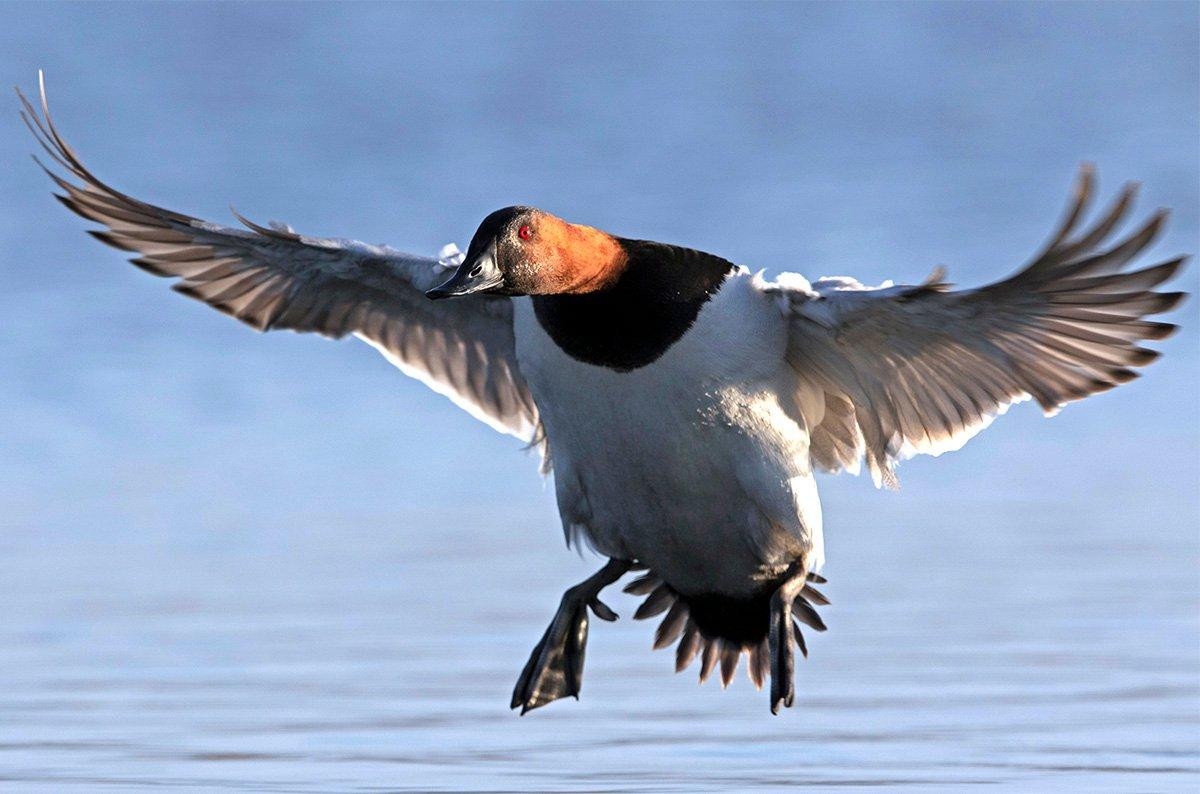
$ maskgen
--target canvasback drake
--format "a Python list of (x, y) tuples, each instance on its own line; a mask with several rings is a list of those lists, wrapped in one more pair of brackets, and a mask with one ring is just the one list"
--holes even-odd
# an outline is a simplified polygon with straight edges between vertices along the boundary
[(498, 210), (483, 219), (464, 254), (449, 246), (440, 257), (424, 257), (354, 241), (303, 236), (284, 224), (225, 227), (145, 203), (105, 185), (86, 168), (53, 126), (42, 79), (40, 113), (21, 94), (22, 116), (43, 148), (77, 183), (50, 172), (68, 209), (108, 228), (88, 232), (113, 247), (139, 254), (131, 262), (156, 275), (178, 279), (172, 287), (258, 329), (310, 331), (338, 339), (351, 333), (378, 349), (388, 360), (497, 430), (526, 440), (541, 451), (544, 473), (552, 470), (566, 542), (587, 545), (609, 560), (597, 573), (566, 591), (556, 613), (520, 675), (510, 704), (523, 712), (580, 692), (590, 614), (615, 621), (599, 592), (633, 570), (642, 574), (624, 589), (644, 597), (634, 619), (665, 615), (655, 633), (654, 648), (676, 645), (675, 668), (681, 672), (699, 656), (701, 682), (716, 669), (727, 686), (743, 653), (754, 685), (770, 680), (770, 710), (793, 705), (794, 646), (808, 655), (801, 627), (826, 630), (815, 608), (829, 603), (822, 593), (823, 527), (814, 471), (857, 471), (863, 460), (876, 485), (896, 487), (895, 464), (904, 457), (955, 450), (1013, 403), (1032, 398), (1049, 415), (1068, 403), (1125, 383), (1160, 354), (1138, 344), (1167, 337), (1176, 326), (1143, 318), (1173, 309), (1184, 293), (1153, 291), (1177, 272), (1185, 256), (1131, 272), (1128, 265), (1151, 244), (1167, 216), (1164, 210), (1115, 245), (1106, 242), (1130, 207), (1135, 188), (1127, 186), (1094, 226), (1078, 231), (1093, 191), (1093, 170), (1083, 167), (1067, 215), (1042, 250), (1014, 275), (982, 288), (952, 291), (939, 270), (921, 285), (867, 287), (850, 278), (763, 277), (713, 254), (656, 242), (626, 239), (522, 205)]

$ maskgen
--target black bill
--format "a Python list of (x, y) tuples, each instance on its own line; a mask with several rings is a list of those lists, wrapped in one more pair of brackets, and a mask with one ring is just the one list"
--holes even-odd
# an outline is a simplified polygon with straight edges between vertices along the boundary
[(475, 258), (464, 261), (447, 281), (425, 293), (429, 299), (438, 299), (461, 296), (490, 291), (504, 286), (504, 278), (496, 262), (496, 244), (494, 240), (488, 247)]

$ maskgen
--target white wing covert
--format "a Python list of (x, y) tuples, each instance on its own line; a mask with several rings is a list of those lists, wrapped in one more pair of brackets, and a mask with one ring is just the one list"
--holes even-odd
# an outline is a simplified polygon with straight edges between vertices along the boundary
[(856, 470), (864, 457), (876, 485), (896, 486), (894, 462), (918, 453), (935, 455), (958, 448), (1013, 403), (1033, 397), (1049, 416), (1066, 404), (1135, 379), (1136, 370), (1160, 356), (1137, 343), (1166, 338), (1176, 326), (1142, 319), (1174, 308), (1185, 294), (1152, 291), (1180, 268), (1185, 256), (1129, 273), (1123, 269), (1154, 240), (1167, 215), (1162, 209), (1129, 237), (1108, 248), (1101, 247), (1131, 204), (1135, 187), (1129, 185), (1092, 229), (1073, 236), (1093, 191), (1093, 171), (1084, 166), (1068, 215), (1042, 252), (1013, 277), (979, 289), (951, 292), (939, 269), (923, 285), (868, 288), (846, 278), (821, 279), (811, 284), (792, 273), (760, 287), (778, 296), (789, 325), (787, 360), (798, 377), (800, 408), (810, 429), (812, 462), (824, 470)]
[(533, 443), (541, 441), (539, 414), (516, 361), (510, 301), (503, 299), (471, 296), (453, 301), (430, 301), (423, 293), (447, 278), (450, 262), (350, 240), (306, 237), (281, 224), (262, 227), (237, 216), (250, 230), (228, 228), (142, 202), (107, 186), (87, 170), (54, 128), (42, 84), (40, 115), (21, 94), (24, 120), (49, 156), (83, 184), (75, 184), (45, 169), (65, 193), (55, 197), (75, 213), (108, 228), (88, 232), (112, 247), (141, 254), (131, 262), (152, 274), (180, 279), (172, 289), (223, 311), (261, 331), (283, 329), (314, 332), (337, 339), (351, 333), (370, 343), (403, 372), (419, 379), (495, 429)]

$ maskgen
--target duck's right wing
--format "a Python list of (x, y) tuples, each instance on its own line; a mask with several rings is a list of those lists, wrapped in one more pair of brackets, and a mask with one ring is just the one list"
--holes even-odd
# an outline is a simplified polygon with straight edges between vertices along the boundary
[(1092, 190), (1092, 171), (1084, 169), (1074, 205), (1050, 243), (1027, 267), (1008, 279), (974, 290), (952, 291), (937, 274), (923, 285), (867, 288), (850, 279), (822, 279), (812, 284), (790, 273), (760, 288), (778, 296), (788, 325), (787, 360), (798, 378), (800, 408), (809, 426), (813, 463), (830, 470), (855, 469), (864, 457), (876, 482), (895, 486), (893, 463), (912, 454), (936, 454), (958, 448), (1012, 403), (1033, 397), (1048, 415), (1069, 403), (1137, 378), (1136, 369), (1156, 359), (1159, 353), (1139, 346), (1142, 340), (1165, 338), (1175, 326), (1143, 318), (1173, 309), (1184, 294), (1154, 290), (1173, 275), (1185, 260), (1182, 256), (1142, 270), (1125, 270), (1152, 242), (1166, 217), (1162, 210), (1125, 240), (1106, 248), (1105, 241), (1131, 204), (1132, 188), (1127, 188), (1108, 213), (1090, 231), (1074, 234)]
[(284, 226), (261, 227), (244, 220), (249, 230), (225, 227), (148, 204), (109, 187), (90, 172), (61, 137), (50, 119), (43, 83), (40, 115), (22, 94), (23, 117), (47, 153), (82, 184), (73, 183), (46, 170), (64, 192), (56, 197), (78, 215), (108, 227), (89, 233), (116, 248), (141, 254), (131, 262), (156, 275), (179, 279), (173, 288), (263, 331), (273, 329), (312, 331), (335, 339), (352, 333), (368, 342), (405, 373), (417, 378), (495, 429), (530, 442), (540, 441), (538, 411), (516, 361), (510, 300), (471, 296), (452, 301), (430, 301), (423, 293), (445, 279), (456, 261), (416, 256), (356, 241), (303, 236)]

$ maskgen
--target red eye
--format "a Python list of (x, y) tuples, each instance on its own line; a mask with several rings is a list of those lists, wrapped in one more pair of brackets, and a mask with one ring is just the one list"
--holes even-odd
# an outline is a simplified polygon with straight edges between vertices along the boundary
[(528, 225), (523, 225), (518, 229), (518, 234), (521, 239), (526, 240), (530, 239), (532, 235), (532, 228)]

